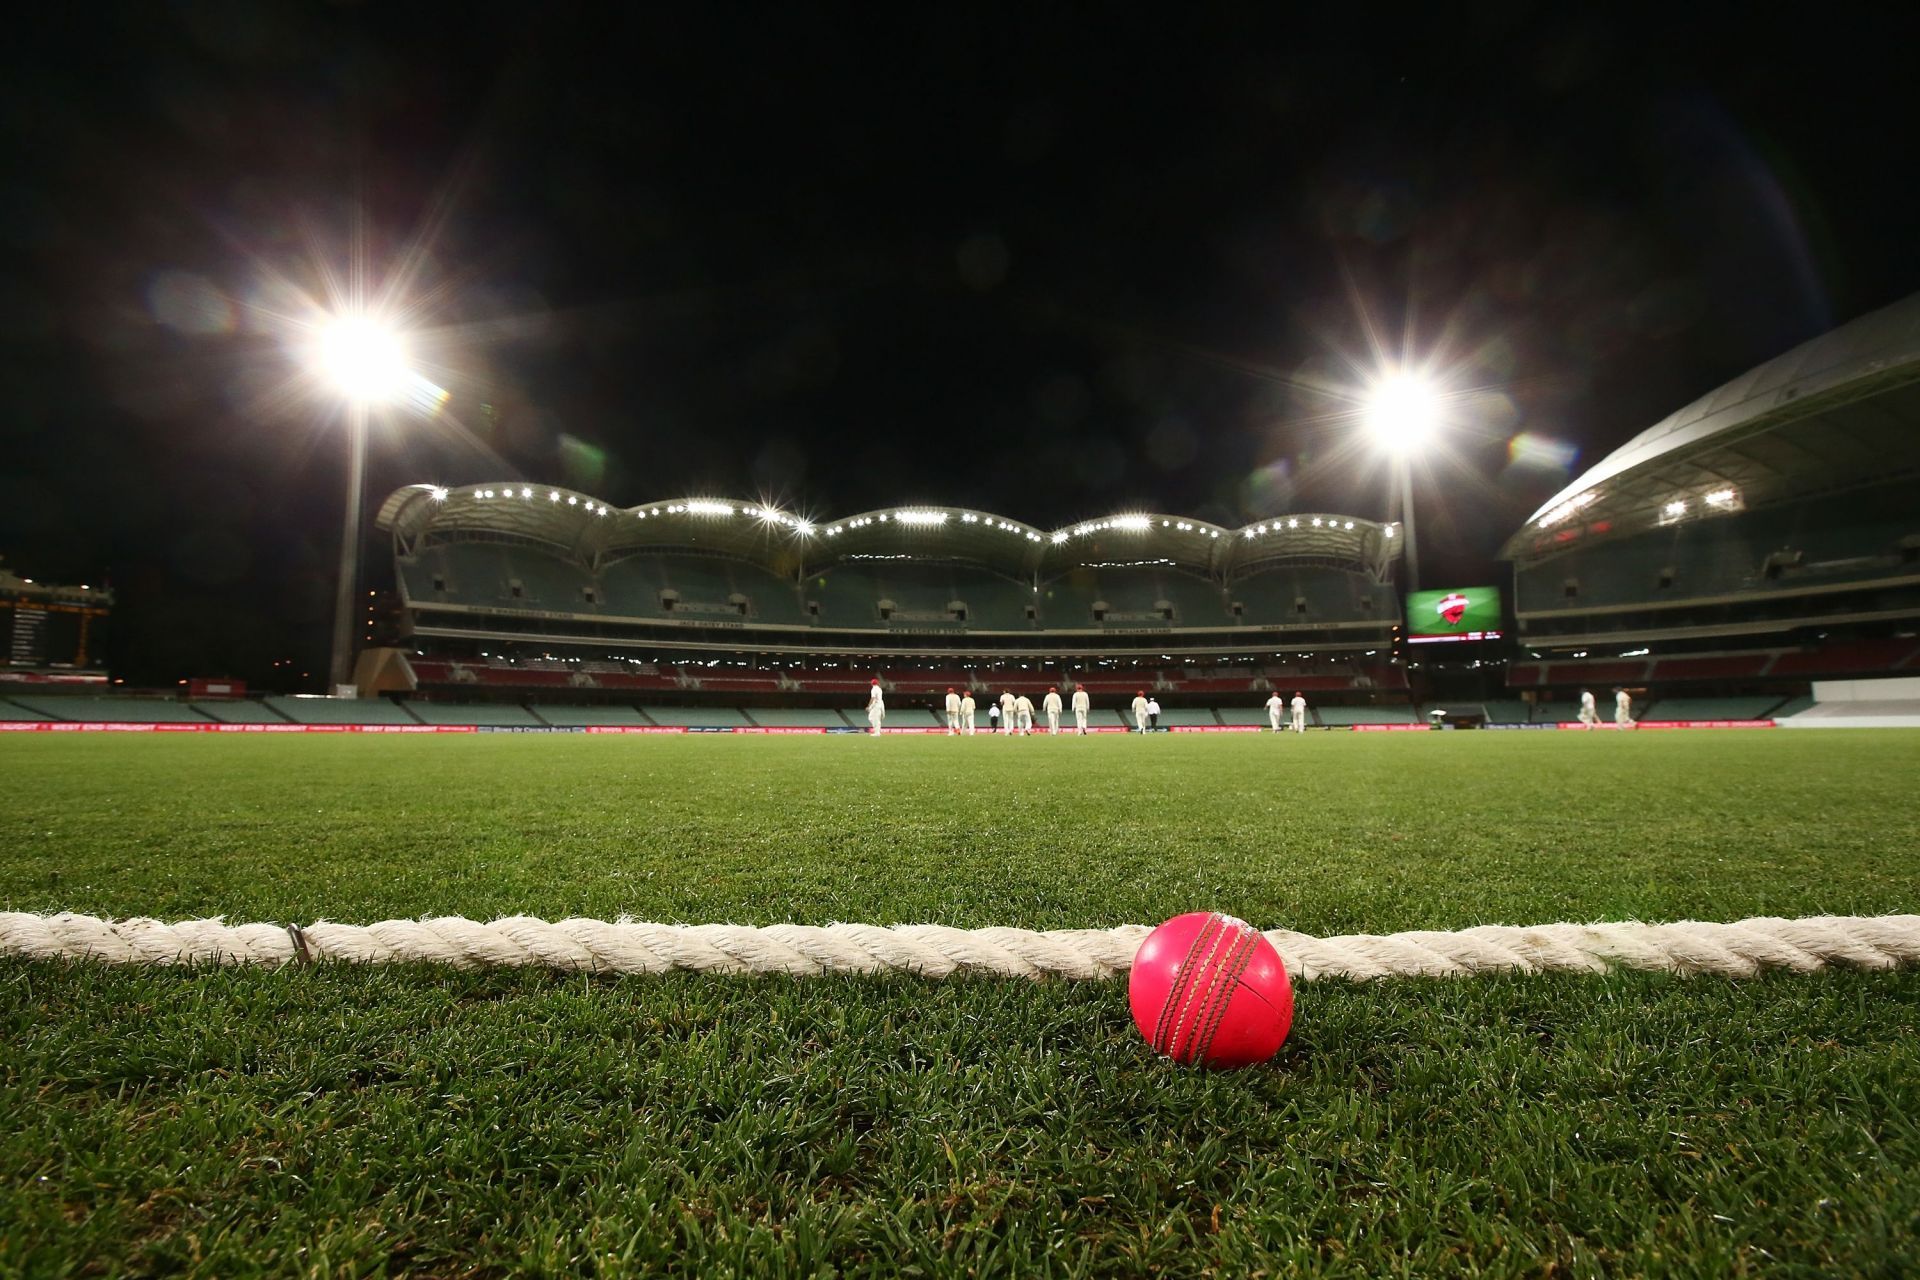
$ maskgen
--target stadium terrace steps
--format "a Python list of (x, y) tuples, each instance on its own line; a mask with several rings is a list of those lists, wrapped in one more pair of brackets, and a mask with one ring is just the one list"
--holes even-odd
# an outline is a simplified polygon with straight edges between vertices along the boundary
[(1770, 717), (1777, 721), (1792, 717), (1816, 705), (1815, 700), (1809, 695), (1802, 695), (1789, 699), (1769, 712)]
[(409, 713), (406, 708), (383, 699), (334, 699), (330, 698), (275, 695), (263, 700), (268, 706), (296, 724), (379, 724), (416, 725), (424, 722)]
[(281, 724), (288, 723), (287, 719), (265, 703), (255, 699), (197, 701), (187, 704), (207, 718), (223, 723), (238, 724)]
[(29, 723), (45, 722), (54, 718), (45, 714), (11, 702), (5, 699), (0, 699), (0, 722)]
[(1530, 705), (1523, 701), (1513, 700), (1492, 700), (1481, 703), (1486, 716), (1487, 722), (1491, 724), (1521, 724), (1530, 723), (1532, 718)]
[[(1264, 728), (1271, 726), (1265, 707), (1251, 708), (1236, 706), (1213, 708), (1213, 714), (1221, 724), (1230, 726), (1255, 725)], [(1283, 712), (1283, 724), (1286, 717)]]
[(74, 696), (32, 697), (14, 695), (11, 701), (50, 720), (74, 722), (205, 723), (208, 719), (185, 704), (168, 699), (115, 696)]
[(737, 708), (729, 707), (699, 708), (643, 705), (639, 710), (655, 724), (664, 727), (748, 726), (748, 721)]
[(1160, 727), (1193, 726), (1218, 727), (1221, 722), (1213, 711), (1209, 709), (1177, 708), (1163, 708), (1159, 718)]
[(408, 704), (408, 708), (422, 723), (430, 725), (508, 727), (539, 727), (544, 723), (523, 706), (511, 704), (469, 704), (417, 701)]
[(625, 705), (587, 706), (529, 703), (526, 709), (546, 724), (558, 727), (613, 726), (638, 726), (646, 723), (634, 707)]
[(802, 727), (841, 728), (846, 726), (846, 722), (836, 710), (793, 708), (769, 708), (748, 706), (742, 712), (753, 724), (763, 727)]
[(1414, 722), (1419, 719), (1412, 707), (1352, 707), (1324, 706), (1311, 709), (1320, 724), (1329, 727), (1337, 727), (1361, 724), (1398, 724)]

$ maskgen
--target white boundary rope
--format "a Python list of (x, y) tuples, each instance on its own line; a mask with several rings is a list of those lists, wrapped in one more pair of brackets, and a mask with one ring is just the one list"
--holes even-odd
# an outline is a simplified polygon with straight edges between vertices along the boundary
[[(612, 973), (820, 974), (901, 971), (935, 979), (961, 973), (1101, 980), (1125, 972), (1148, 926), (1085, 930), (959, 929), (936, 925), (680, 925), (516, 916), (483, 923), (455, 917), (387, 921), (364, 926), (324, 922), (303, 926), (226, 923), (218, 918), (177, 921), (0, 912), (0, 958), (164, 965), (426, 962), (467, 968), (501, 966)], [(1744, 978), (1772, 968), (1807, 973), (1830, 965), (1879, 970), (1920, 963), (1920, 914), (1866, 917), (1753, 918), (1733, 923), (1566, 923), (1318, 938), (1281, 929), (1266, 932), (1296, 980), (1406, 976), (1452, 977), (1495, 972), (1602, 972), (1615, 967)]]

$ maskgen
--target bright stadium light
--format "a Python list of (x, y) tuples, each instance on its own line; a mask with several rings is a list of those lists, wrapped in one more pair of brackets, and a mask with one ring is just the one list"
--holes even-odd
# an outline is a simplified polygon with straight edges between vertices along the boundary
[(1415, 374), (1396, 372), (1382, 377), (1368, 391), (1365, 404), (1365, 421), (1368, 432), (1380, 446), (1395, 454), (1417, 453), (1436, 431), (1440, 417), (1440, 397), (1430, 382)]
[(326, 379), (350, 401), (358, 404), (389, 403), (399, 399), (409, 386), (412, 376), (404, 336), (370, 315), (348, 314), (333, 317), (319, 326), (313, 360)]
[(1363, 399), (1363, 425), (1377, 447), (1391, 458), (1405, 530), (1405, 589), (1417, 590), (1419, 576), (1413, 513), (1410, 457), (1425, 450), (1441, 426), (1443, 402), (1439, 388), (1427, 378), (1408, 369), (1390, 369), (1374, 380)]
[[(931, 526), (944, 524), (948, 518), (948, 513), (941, 511), (899, 511), (893, 517), (898, 523), (919, 526)], [(883, 520), (888, 517), (881, 515)]]
[(360, 516), (363, 503), (368, 415), (372, 405), (397, 403), (414, 395), (419, 407), (435, 409), (445, 401), (445, 392), (415, 374), (410, 366), (406, 338), (390, 324), (365, 311), (347, 310), (319, 316), (311, 326), (312, 344), (305, 355), (316, 374), (345, 399), (348, 409), (348, 489), (338, 576), (329, 671), (329, 690), (339, 696), (352, 680), (353, 634), (352, 603), (359, 557)]

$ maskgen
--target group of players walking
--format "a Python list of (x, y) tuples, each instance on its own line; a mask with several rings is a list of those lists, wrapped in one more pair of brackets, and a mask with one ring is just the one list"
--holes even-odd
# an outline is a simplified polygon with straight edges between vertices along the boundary
[[(1582, 690), (1580, 701), (1579, 722), (1588, 729), (1600, 726), (1601, 722), (1597, 711), (1595, 695), (1589, 690)], [(1622, 688), (1615, 691), (1615, 726), (1621, 728), (1632, 727), (1635, 723), (1631, 717), (1631, 696)]]
[[(996, 702), (990, 701), (988, 733), (1031, 735), (1035, 731), (1036, 706), (1027, 695), (1003, 691)], [(977, 704), (972, 692), (949, 687), (944, 700), (948, 735), (975, 735)], [(1288, 704), (1275, 692), (1265, 704), (1272, 732), (1304, 732), (1307, 703), (1297, 691)], [(1156, 731), (1161, 707), (1141, 689), (1129, 706), (1137, 732)], [(1048, 689), (1037, 712), (1046, 717), (1046, 733), (1057, 736), (1061, 731), (1061, 717), (1065, 705), (1057, 689)], [(886, 712), (882, 685), (876, 677), (871, 683), (866, 711), (871, 733), (881, 734)], [(1087, 735), (1091, 701), (1083, 685), (1076, 685), (1071, 701), (1075, 735)], [(1587, 729), (1601, 725), (1593, 692), (1581, 692), (1579, 720)], [(1615, 726), (1632, 728), (1631, 697), (1624, 688), (1615, 693)]]
[[(1026, 695), (1003, 691), (996, 702), (989, 702), (989, 732), (1031, 735), (1035, 730), (1036, 704)], [(977, 704), (971, 690), (961, 691), (949, 686), (945, 698), (946, 725), (949, 736), (975, 736)], [(1157, 729), (1161, 707), (1141, 689), (1129, 706), (1137, 732), (1145, 733)], [(1059, 735), (1065, 704), (1056, 688), (1047, 690), (1038, 710), (1046, 718), (1047, 734)], [(877, 677), (870, 684), (867, 716), (872, 734), (880, 734), (886, 714), (883, 689)], [(1083, 685), (1076, 684), (1071, 701), (1075, 735), (1087, 735), (1091, 701)], [(1304, 733), (1306, 702), (1298, 692), (1292, 698), (1290, 729)], [(1281, 732), (1284, 703), (1276, 692), (1266, 704), (1272, 731)]]

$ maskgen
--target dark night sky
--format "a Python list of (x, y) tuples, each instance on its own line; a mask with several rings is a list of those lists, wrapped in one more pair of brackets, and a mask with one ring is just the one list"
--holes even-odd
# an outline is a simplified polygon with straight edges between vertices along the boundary
[(415, 260), (423, 361), (452, 394), (445, 416), (376, 425), (369, 505), (399, 483), (524, 477), (576, 486), (618, 505), (696, 492), (773, 498), (823, 516), (908, 500), (974, 505), (1046, 526), (1139, 506), (1235, 523), (1294, 508), (1386, 516), (1384, 478), (1319, 385), (1351, 379), (1369, 318), (1395, 348), (1441, 353), (1461, 398), (1451, 448), (1420, 477), (1424, 576), (1430, 584), (1493, 578), (1498, 544), (1569, 472), (1511, 459), (1520, 432), (1578, 445), (1580, 467), (1698, 394), (1819, 331), (1920, 288), (1910, 171), (1920, 122), (1899, 18), (1795, 12), (1773, 27), (1702, 7), (1634, 21), (1486, 3), (1401, 22), (1382, 9), (1244, 5), (1178, 18), (1056, 11), (703, 6), (626, 13), (526, 5), (281, 7), (234, 3), (75, 7), (14, 31), (0, 61), (0, 556), (29, 577), (115, 585), (114, 668), (137, 684), (217, 672), (266, 681), (274, 657), (323, 662), (345, 466), (338, 414), (299, 377), (272, 316), (292, 285), (318, 295), (360, 228), (376, 278)]

